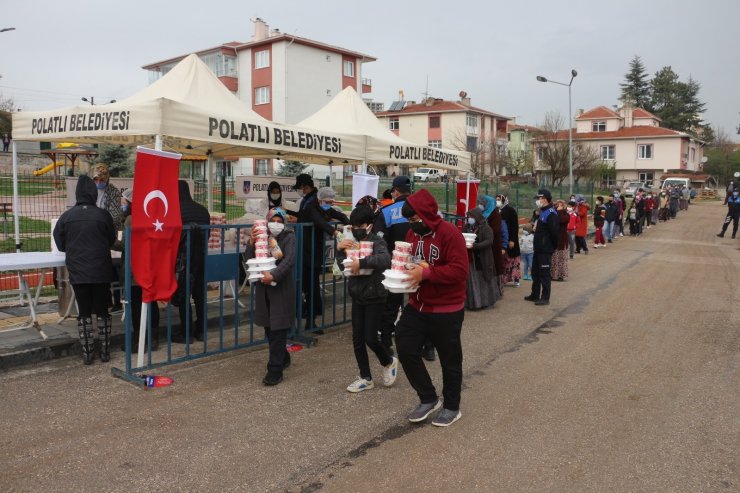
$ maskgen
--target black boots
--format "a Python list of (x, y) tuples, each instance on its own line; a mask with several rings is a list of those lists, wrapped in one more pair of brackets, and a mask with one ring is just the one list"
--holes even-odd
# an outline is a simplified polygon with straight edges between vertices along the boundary
[(100, 346), (99, 351), (101, 362), (108, 362), (110, 359), (110, 348), (111, 326), (111, 316), (108, 315), (104, 317), (97, 317), (97, 323), (99, 338), (99, 342)]
[(92, 325), (92, 319), (89, 317), (80, 317), (78, 320), (78, 331), (80, 342), (82, 347), (83, 363), (87, 365), (91, 364), (94, 358), (94, 341)]

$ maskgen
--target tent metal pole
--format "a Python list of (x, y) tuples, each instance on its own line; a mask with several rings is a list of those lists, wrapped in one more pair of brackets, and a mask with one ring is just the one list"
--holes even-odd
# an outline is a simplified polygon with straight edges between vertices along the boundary
[(207, 169), (207, 181), (206, 179), (207, 187), (207, 206), (210, 214), (213, 210), (212, 184), (213, 165), (214, 163), (212, 153), (208, 152)]
[(16, 141), (12, 140), (12, 161), (13, 183), (13, 205), (14, 227), (15, 247), (18, 254), (21, 250), (20, 235), (19, 228), (20, 230), (19, 217), (19, 202), (18, 179), (18, 159), (17, 154)]

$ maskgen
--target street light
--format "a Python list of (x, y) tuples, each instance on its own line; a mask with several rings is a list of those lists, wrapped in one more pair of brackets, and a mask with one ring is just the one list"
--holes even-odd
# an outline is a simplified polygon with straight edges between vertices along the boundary
[(0, 29), (0, 33), (3, 32), (13, 31), (17, 28), (13, 27), (8, 27), (10, 28), (4, 28)]
[[(95, 105), (94, 101), (94, 97), (90, 97), (89, 99), (85, 97), (82, 97), (81, 100), (85, 102), (89, 102), (91, 105)], [(116, 101), (114, 98), (107, 103), (115, 103)]]
[(569, 136), (569, 194), (572, 195), (573, 179), (573, 157), (572, 134), (572, 113), (571, 104), (572, 100), (571, 95), (571, 86), (574, 78), (578, 75), (576, 69), (571, 69), (571, 78), (568, 84), (551, 80), (550, 80), (543, 76), (537, 76), (536, 79), (541, 82), (549, 82), (568, 87), (569, 109), (569, 119), (568, 123), (569, 129), (568, 128)]

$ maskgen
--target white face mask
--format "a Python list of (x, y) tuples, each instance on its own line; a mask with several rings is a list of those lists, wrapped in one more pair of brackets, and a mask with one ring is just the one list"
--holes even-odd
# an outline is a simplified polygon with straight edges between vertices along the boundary
[(281, 233), (282, 233), (285, 227), (286, 226), (282, 223), (276, 222), (268, 222), (267, 226), (272, 236), (277, 236)]
[(572, 206), (568, 206), (570, 207), (567, 207), (567, 210), (568, 212), (572, 212), (573, 211), (573, 207)]
[(536, 200), (535, 204), (538, 208), (542, 207), (542, 202), (539, 198), (538, 200)]
[(281, 198), (281, 194), (270, 194), (270, 196), (271, 200), (276, 201), (280, 199)]
[(305, 196), (306, 195), (303, 189), (304, 188), (301, 188), (297, 190), (296, 191), (301, 198)]

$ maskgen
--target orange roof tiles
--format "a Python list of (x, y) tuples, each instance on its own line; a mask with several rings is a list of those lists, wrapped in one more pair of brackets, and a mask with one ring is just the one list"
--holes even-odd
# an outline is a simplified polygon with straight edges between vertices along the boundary
[(618, 114), (612, 110), (604, 106), (598, 106), (576, 117), (576, 120), (594, 119), (605, 118), (619, 118)]
[(465, 105), (459, 102), (454, 101), (434, 100), (431, 106), (424, 103), (407, 105), (402, 111), (385, 111), (376, 113), (379, 116), (389, 116), (411, 114), (421, 114), (449, 112), (473, 112), (495, 117), (501, 119), (509, 120), (511, 118), (494, 113), (477, 107)]
[(660, 118), (642, 108), (635, 108), (632, 113), (633, 118), (653, 118), (662, 121)]
[[(622, 128), (616, 131), (598, 132), (573, 132), (573, 140), (602, 140), (628, 138), (653, 137), (689, 137), (687, 134), (669, 129), (660, 127), (644, 126), (635, 126)], [(558, 131), (557, 140), (568, 140), (568, 130)]]

